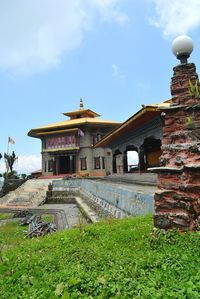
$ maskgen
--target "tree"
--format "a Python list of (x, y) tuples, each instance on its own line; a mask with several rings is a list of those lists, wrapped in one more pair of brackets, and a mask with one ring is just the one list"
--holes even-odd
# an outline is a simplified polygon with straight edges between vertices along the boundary
[[(2, 158), (2, 154), (0, 152), (0, 160)], [(2, 177), (3, 176), (0, 172), (0, 177)]]
[(27, 177), (27, 175), (23, 173), (24, 174), (21, 174), (22, 179), (24, 179), (24, 181)]
[(14, 150), (11, 155), (4, 153), (4, 157), (5, 161), (8, 166), (8, 171), (10, 168), (10, 172), (13, 173), (13, 166), (16, 160), (17, 160), (17, 155), (16, 157)]

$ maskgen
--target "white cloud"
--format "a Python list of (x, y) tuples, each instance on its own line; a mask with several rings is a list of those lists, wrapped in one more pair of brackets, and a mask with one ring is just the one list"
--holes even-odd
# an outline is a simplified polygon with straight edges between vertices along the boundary
[(47, 69), (58, 65), (61, 59), (62, 53), (67, 53), (80, 45), (84, 37), (85, 32), (94, 28), (97, 20), (106, 21), (114, 20), (122, 26), (127, 20), (127, 16), (120, 11), (120, 3), (123, 0), (28, 0), (22, 0), (14, 1), (9, 0), (0, 2), (0, 67), (6, 69), (12, 70), (16, 73), (21, 72), (30, 73)]
[[(41, 156), (34, 155), (31, 155), (27, 156), (18, 156), (18, 158), (14, 165), (14, 170), (16, 170), (19, 174), (22, 173), (30, 174), (33, 170), (34, 171), (41, 169)], [(0, 173), (6, 172), (5, 171), (5, 166), (4, 162), (1, 162), (0, 165)]]
[(103, 20), (108, 21), (113, 19), (114, 20), (120, 25), (122, 26), (126, 24), (129, 20), (128, 16), (120, 11), (120, 9), (118, 5), (121, 2), (123, 2), (123, 0), (94, 0), (93, 2), (98, 7), (100, 14), (103, 19)]
[(112, 64), (111, 68), (112, 66), (112, 76), (117, 78), (121, 80), (124, 80), (125, 79), (125, 75), (122, 73), (121, 72), (120, 67), (116, 64)]
[(152, 0), (155, 5), (156, 16), (151, 22), (157, 27), (162, 29), (164, 36), (168, 37), (172, 37), (176, 36), (180, 34), (187, 34), (190, 30), (199, 26), (200, 24), (200, 1), (198, 0)]

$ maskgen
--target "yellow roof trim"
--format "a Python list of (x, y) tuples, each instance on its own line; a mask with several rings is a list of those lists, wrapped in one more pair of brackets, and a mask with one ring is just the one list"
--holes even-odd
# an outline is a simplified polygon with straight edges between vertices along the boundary
[(163, 102), (159, 104), (151, 104), (146, 106), (144, 105), (142, 109), (137, 112), (126, 121), (120, 126), (116, 129), (115, 129), (110, 133), (107, 135), (94, 146), (95, 147), (99, 146), (111, 137), (113, 136), (120, 131), (130, 123), (138, 118), (142, 115), (147, 112), (154, 111), (160, 111), (160, 108), (163, 107), (169, 107), (170, 105), (171, 100), (170, 99), (168, 100)]
[(84, 124), (103, 124), (121, 124), (121, 123), (108, 120), (104, 120), (93, 118), (80, 118), (78, 119), (68, 120), (60, 122), (58, 122), (44, 126), (34, 129), (31, 130), (39, 130), (46, 129), (57, 128), (63, 126), (79, 125)]
[(137, 112), (134, 116), (130, 118), (126, 121), (118, 128), (113, 130), (114, 131), (110, 133), (97, 143), (94, 147), (99, 146), (100, 143), (101, 145), (101, 142), (104, 142), (112, 136), (116, 134), (119, 131), (125, 127), (131, 122), (139, 117), (148, 111), (159, 111), (159, 109), (155, 107), (145, 107), (143, 108)]
[(89, 109), (80, 110), (80, 109), (75, 111), (69, 112), (64, 112), (63, 115), (71, 117), (69, 116), (72, 116), (77, 114), (81, 114), (80, 115), (85, 113), (89, 115), (92, 115), (94, 117), (100, 116), (99, 114)]
[(79, 147), (73, 147), (69, 148), (64, 148), (50, 149), (45, 149), (41, 152), (43, 153), (50, 152), (56, 152), (67, 151), (78, 150), (81, 148)]
[(75, 129), (68, 129), (56, 131), (44, 132), (39, 133), (35, 133), (35, 136), (46, 135), (59, 134), (63, 133), (74, 132), (78, 131), (78, 128), (73, 128)]

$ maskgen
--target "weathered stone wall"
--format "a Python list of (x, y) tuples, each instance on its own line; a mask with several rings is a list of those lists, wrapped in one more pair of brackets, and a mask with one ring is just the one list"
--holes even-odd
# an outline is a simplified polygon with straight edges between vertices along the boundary
[(153, 194), (146, 194), (135, 192), (131, 190), (126, 189), (121, 186), (117, 187), (113, 185), (98, 181), (89, 179), (69, 179), (67, 180), (57, 180), (53, 181), (53, 191), (70, 191), (79, 189), (86, 194), (91, 196), (95, 200), (101, 201), (103, 203), (108, 203), (113, 206), (123, 211), (128, 214), (133, 215), (144, 215), (148, 213), (153, 213)]
[[(156, 227), (167, 229), (177, 227), (181, 229), (196, 229), (199, 224), (200, 216), (200, 102), (198, 94), (199, 92), (199, 81), (194, 64), (182, 64), (174, 67), (174, 74), (172, 78), (171, 86), (172, 102), (171, 107), (165, 111), (165, 125), (163, 130), (162, 149), (162, 154), (160, 158), (161, 167), (154, 170), (158, 172), (158, 186), (159, 190), (155, 193), (155, 210), (154, 221)], [(189, 81), (197, 88), (192, 92)]]

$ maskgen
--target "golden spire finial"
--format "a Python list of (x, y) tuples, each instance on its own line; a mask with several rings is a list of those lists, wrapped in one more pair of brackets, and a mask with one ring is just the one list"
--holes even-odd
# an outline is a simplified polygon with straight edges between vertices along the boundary
[(78, 110), (84, 110), (84, 107), (82, 98), (80, 98), (80, 109)]

